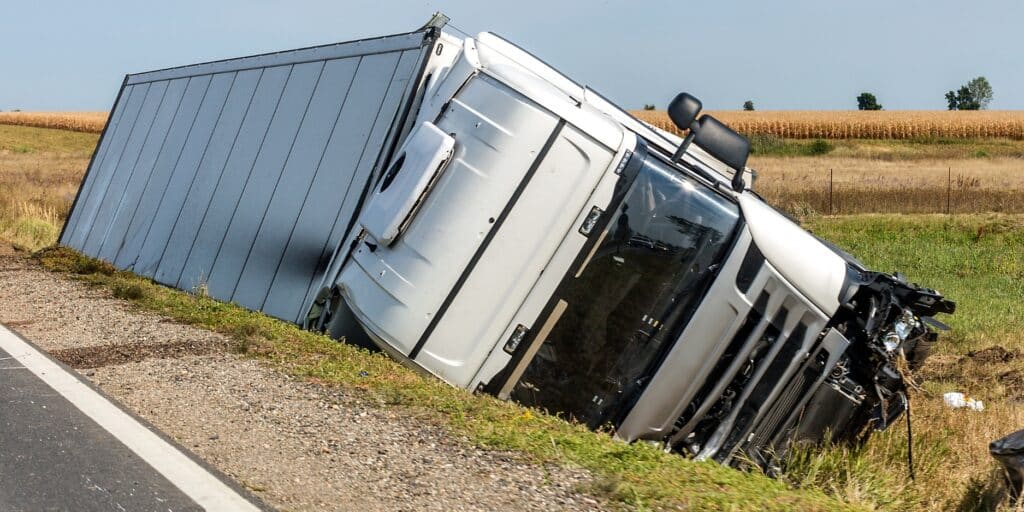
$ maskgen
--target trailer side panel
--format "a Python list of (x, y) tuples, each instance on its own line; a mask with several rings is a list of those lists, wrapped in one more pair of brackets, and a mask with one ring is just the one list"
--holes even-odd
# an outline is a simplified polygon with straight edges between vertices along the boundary
[(358, 210), (362, 190), (394, 143), (389, 130), (410, 106), (433, 40), (430, 30), (413, 33), (200, 64), (127, 76), (59, 243), (170, 286), (188, 290), (204, 288), (211, 296), (298, 323), (319, 271), (346, 234), (337, 226), (347, 226)]

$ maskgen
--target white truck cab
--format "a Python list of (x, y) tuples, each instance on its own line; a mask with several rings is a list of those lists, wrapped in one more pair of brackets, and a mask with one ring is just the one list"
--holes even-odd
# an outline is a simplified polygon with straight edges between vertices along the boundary
[[(392, 356), (461, 388), (486, 391), (596, 427), (610, 426), (622, 440), (651, 439), (700, 457), (728, 462), (741, 452), (766, 465), (798, 431), (810, 438), (846, 428), (856, 415), (890, 421), (902, 411), (903, 383), (869, 398), (868, 381), (841, 388), (848, 376), (850, 340), (840, 309), (855, 311), (858, 288), (880, 279), (774, 210), (748, 188), (751, 174), (744, 166), (732, 167), (702, 145), (699, 131), (691, 143), (649, 127), (512, 44), (490, 33), (468, 39), (442, 34), (438, 44), (457, 51), (427, 86), (414, 127), (369, 198), (352, 235), (349, 253), (329, 284), (337, 298), (332, 333), (355, 339), (364, 334)], [(909, 313), (913, 319), (953, 308), (932, 291), (908, 288), (942, 306)], [(892, 364), (874, 362), (867, 374), (894, 373)], [(809, 416), (808, 402), (835, 399)], [(928, 335), (917, 319), (918, 329), (908, 349)]]

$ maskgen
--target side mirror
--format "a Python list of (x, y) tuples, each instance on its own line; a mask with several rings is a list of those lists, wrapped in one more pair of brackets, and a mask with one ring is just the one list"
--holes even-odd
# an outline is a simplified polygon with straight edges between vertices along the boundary
[(670, 103), (667, 110), (668, 115), (675, 125), (681, 130), (691, 130), (696, 119), (702, 109), (702, 104), (700, 100), (693, 96), (685, 92), (677, 95)]
[(742, 191), (745, 185), (743, 178), (743, 174), (750, 151), (750, 144), (748, 140), (710, 115), (703, 115), (698, 122), (697, 118), (702, 108), (702, 103), (695, 97), (685, 92), (679, 94), (670, 102), (667, 112), (669, 117), (680, 130), (688, 132), (672, 157), (673, 162), (680, 161), (691, 143), (695, 143), (709, 154), (734, 170), (731, 186), (735, 191)]
[(714, 157), (736, 171), (736, 176), (741, 176), (746, 165), (750, 150), (750, 143), (746, 138), (731, 129), (723, 123), (709, 115), (705, 115), (699, 120), (695, 138), (693, 142)]

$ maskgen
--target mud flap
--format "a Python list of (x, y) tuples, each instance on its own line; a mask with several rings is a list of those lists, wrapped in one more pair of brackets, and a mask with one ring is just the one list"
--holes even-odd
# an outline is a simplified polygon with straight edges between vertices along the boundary
[(330, 309), (330, 314), (325, 325), (325, 333), (332, 338), (338, 340), (343, 340), (347, 343), (374, 352), (380, 352), (380, 349), (367, 334), (343, 299), (337, 293), (328, 305)]

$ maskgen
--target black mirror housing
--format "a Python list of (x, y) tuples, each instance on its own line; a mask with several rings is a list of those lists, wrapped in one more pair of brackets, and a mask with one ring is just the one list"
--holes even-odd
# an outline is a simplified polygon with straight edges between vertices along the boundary
[(693, 142), (715, 158), (722, 162), (735, 171), (732, 187), (737, 190), (742, 190), (743, 184), (742, 176), (750, 153), (750, 143), (746, 138), (731, 129), (723, 123), (709, 115), (704, 115), (698, 122), (698, 128)]
[(701, 100), (684, 92), (677, 95), (670, 103), (667, 110), (668, 116), (681, 131), (689, 131), (671, 159), (674, 163), (680, 160), (692, 142), (735, 171), (731, 186), (738, 191), (742, 191), (744, 187), (743, 174), (750, 151), (750, 143), (747, 139), (710, 115), (703, 115), (698, 122), (697, 117), (702, 109)]
[(694, 122), (702, 109), (702, 104), (700, 100), (689, 94), (684, 92), (677, 95), (669, 104), (667, 110), (668, 115), (675, 125), (681, 130), (690, 130)]

